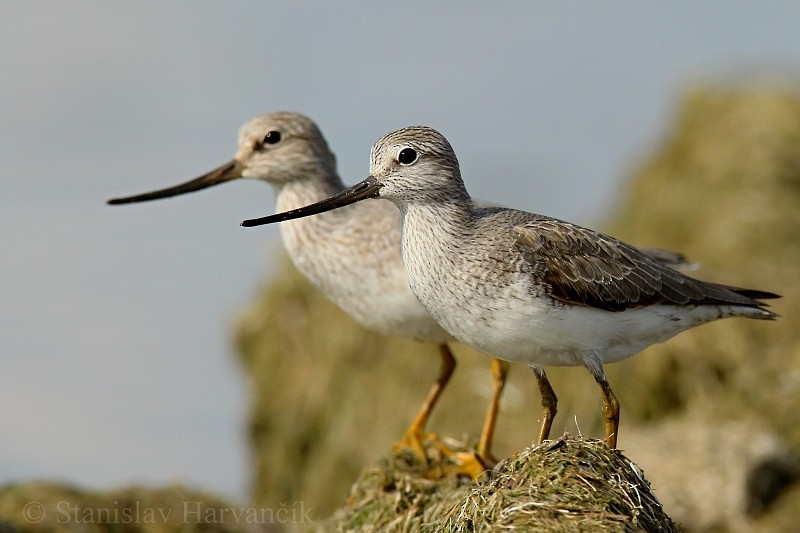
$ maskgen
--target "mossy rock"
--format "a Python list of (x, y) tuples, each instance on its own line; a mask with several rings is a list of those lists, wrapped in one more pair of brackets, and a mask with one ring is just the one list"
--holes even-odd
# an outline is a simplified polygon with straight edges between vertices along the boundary
[(453, 532), (530, 531), (565, 532), (614, 531), (675, 532), (680, 530), (664, 512), (639, 468), (618, 450), (611, 450), (602, 441), (565, 437), (525, 449), (501, 463), (477, 482), (460, 482), (453, 478), (434, 481), (421, 477), (417, 466), (402, 455), (390, 455), (365, 471), (354, 484), (348, 504), (314, 530), (320, 532), (365, 532), (369, 531), (392, 532), (442, 531)]

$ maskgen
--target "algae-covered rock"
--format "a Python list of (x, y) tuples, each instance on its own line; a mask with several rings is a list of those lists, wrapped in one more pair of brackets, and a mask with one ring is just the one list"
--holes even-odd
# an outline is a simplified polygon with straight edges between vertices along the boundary
[(635, 457), (637, 463), (647, 474), (666, 510), (675, 521), (694, 531), (784, 531), (776, 526), (776, 521), (789, 519), (783, 511), (775, 512), (777, 506), (797, 498), (791, 492), (800, 475), (800, 458), (775, 431), (756, 418), (746, 415), (741, 418), (724, 421), (712, 413), (693, 408), (680, 416), (673, 416), (656, 424), (632, 427), (625, 434), (624, 452), (630, 457)]
[(619, 451), (608, 449), (602, 441), (577, 439), (565, 436), (555, 441), (548, 441), (539, 446), (525, 449), (501, 463), (477, 482), (460, 483), (454, 479), (433, 481), (423, 478), (402, 456), (390, 455), (366, 470), (355, 483), (348, 503), (329, 520), (317, 527), (315, 531), (370, 531), (393, 532), (439, 531), (456, 532), (524, 531), (579, 532), (613, 531), (674, 532), (679, 530), (665, 513), (639, 468)]

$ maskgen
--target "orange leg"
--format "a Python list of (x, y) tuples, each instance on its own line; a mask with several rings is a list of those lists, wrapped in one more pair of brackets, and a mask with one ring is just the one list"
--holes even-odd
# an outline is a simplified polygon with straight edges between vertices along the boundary
[(492, 395), (485, 419), (478, 447), (478, 454), (486, 464), (495, 462), (491, 457), (491, 449), (501, 398), (506, 382), (509, 369), (509, 363), (498, 359), (492, 359)]
[[(439, 348), (441, 359), (440, 371), (436, 381), (431, 388), (422, 406), (408, 428), (403, 438), (393, 448), (396, 452), (405, 449), (410, 449), (423, 460), (428, 460), (422, 441), (427, 437), (425, 430), (431, 414), (443, 391), (450, 379), (455, 369), (456, 361), (449, 348), (446, 344), (441, 344)], [(435, 440), (436, 436), (430, 436)]]
[(586, 364), (586, 367), (593, 376), (600, 387), (603, 402), (602, 411), (605, 423), (606, 437), (606, 442), (609, 448), (616, 448), (618, 433), (620, 410), (620, 405), (609, 384), (604, 373), (602, 366), (599, 361), (593, 362), (596, 364)]
[(557, 412), (557, 397), (551, 386), (544, 370), (539, 367), (531, 367), (536, 377), (540, 391), (542, 409), (543, 413), (542, 422), (537, 442), (537, 444), (540, 444), (549, 437), (550, 432), (553, 420)]
[(603, 403), (602, 412), (605, 420), (606, 438), (606, 442), (609, 448), (616, 448), (620, 414), (620, 405), (611, 388), (608, 382), (604, 378), (601, 380), (597, 380), (601, 388)]
[(492, 395), (485, 418), (478, 446), (477, 453), (463, 452), (453, 452), (440, 446), (439, 450), (457, 465), (445, 470), (444, 475), (464, 475), (476, 480), (489, 466), (495, 462), (491, 455), (491, 447), (499, 409), (499, 405), (506, 382), (509, 366), (507, 362), (497, 359), (493, 359), (491, 368), (492, 376)]

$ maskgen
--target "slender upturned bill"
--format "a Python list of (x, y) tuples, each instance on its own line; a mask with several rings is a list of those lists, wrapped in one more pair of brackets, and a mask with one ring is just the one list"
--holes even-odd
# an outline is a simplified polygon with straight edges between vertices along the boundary
[(290, 220), (318, 214), (352, 204), (365, 199), (378, 198), (381, 185), (376, 178), (371, 176), (365, 180), (325, 200), (300, 208), (259, 218), (246, 220), (240, 224), (245, 227), (251, 227)]
[(242, 166), (237, 160), (231, 160), (223, 165), (201, 176), (179, 185), (137, 195), (110, 199), (107, 203), (113, 205), (142, 202), (159, 199), (167, 198), (201, 190), (213, 186), (240, 178), (242, 174)]

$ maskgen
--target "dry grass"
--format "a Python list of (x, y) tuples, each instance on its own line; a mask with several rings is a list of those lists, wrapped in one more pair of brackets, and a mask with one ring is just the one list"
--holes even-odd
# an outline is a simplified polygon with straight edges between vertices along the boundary
[(600, 441), (586, 440), (565, 436), (537, 447), (528, 448), (504, 461), (477, 483), (461, 483), (453, 479), (433, 481), (420, 477), (419, 467), (402, 455), (388, 456), (362, 474), (353, 487), (349, 503), (316, 531), (364, 531), (399, 532), (436, 531), (458, 532), (531, 531), (575, 532), (580, 531), (679, 531), (665, 513), (638, 467), (618, 450), (610, 450)]

